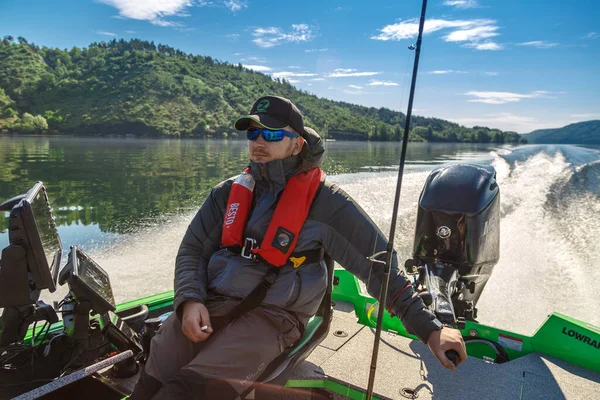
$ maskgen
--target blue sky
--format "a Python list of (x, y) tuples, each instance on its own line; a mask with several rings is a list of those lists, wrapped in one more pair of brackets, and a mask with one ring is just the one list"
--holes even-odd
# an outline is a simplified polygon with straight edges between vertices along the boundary
[[(243, 64), (276, 77), (284, 77), (298, 87), (322, 97), (364, 105), (406, 111), (413, 54), (407, 47), (416, 40), (417, 19), (421, 8), (421, 0), (377, 1), (305, 0), (301, 1), (241, 0), (65, 0), (54, 2), (43, 0), (1, 0), (0, 5), (0, 35), (24, 36), (39, 45), (63, 48), (80, 47), (96, 41), (135, 37), (167, 44), (193, 54), (209, 55), (220, 60)], [(535, 129), (562, 126), (572, 122), (600, 118), (600, 21), (600, 2), (575, 0), (429, 0), (414, 108), (414, 114), (451, 120), (467, 126), (482, 125), (524, 133)]]

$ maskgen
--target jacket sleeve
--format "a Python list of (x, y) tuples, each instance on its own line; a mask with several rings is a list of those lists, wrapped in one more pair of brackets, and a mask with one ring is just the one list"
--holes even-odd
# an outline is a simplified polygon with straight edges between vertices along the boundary
[[(384, 264), (370, 262), (367, 258), (379, 252), (385, 251), (388, 243), (386, 238), (376, 225), (355, 201), (347, 194), (337, 186), (326, 182), (324, 187), (313, 205), (313, 209), (317, 211), (315, 217), (326, 224), (326, 233), (323, 238), (323, 245), (326, 253), (365, 284), (368, 292), (372, 297), (379, 299), (384, 272)], [(407, 331), (415, 335), (426, 344), (429, 335), (437, 328), (434, 322), (435, 315), (426, 308), (421, 298), (415, 294), (410, 281), (399, 271), (396, 253), (394, 252), (390, 274), (388, 293), (385, 306), (391, 314), (399, 317)], [(385, 261), (385, 255), (378, 258)]]
[(188, 299), (203, 303), (207, 300), (207, 267), (212, 254), (220, 248), (223, 216), (227, 202), (231, 181), (225, 181), (213, 189), (190, 224), (184, 236), (176, 257), (174, 284), (174, 309), (181, 318), (181, 304)]

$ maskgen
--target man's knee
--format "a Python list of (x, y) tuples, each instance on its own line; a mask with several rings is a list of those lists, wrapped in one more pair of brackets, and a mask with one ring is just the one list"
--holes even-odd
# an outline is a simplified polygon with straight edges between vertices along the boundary
[(145, 366), (145, 371), (150, 375), (162, 382), (166, 382), (193, 359), (201, 347), (202, 343), (193, 343), (181, 332), (181, 323), (173, 313), (161, 327), (152, 340), (150, 348), (150, 354)]
[(238, 398), (239, 394), (231, 385), (224, 380), (206, 377), (187, 369), (182, 369), (165, 384), (161, 387), (160, 391), (151, 399), (156, 400), (164, 400), (171, 399), (175, 400), (184, 399), (204, 399), (221, 399), (225, 400), (230, 399), (232, 400)]

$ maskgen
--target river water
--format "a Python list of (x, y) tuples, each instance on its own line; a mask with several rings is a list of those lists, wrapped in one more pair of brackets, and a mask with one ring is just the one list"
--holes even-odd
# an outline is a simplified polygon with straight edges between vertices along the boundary
[[(239, 172), (247, 163), (246, 144), (242, 141), (122, 139), (116, 138), (30, 137), (0, 136), (0, 201), (21, 193), (40, 180), (46, 184), (64, 248), (77, 244), (109, 273), (117, 303), (172, 289), (174, 261), (177, 249), (187, 226), (209, 191), (215, 184)], [(460, 144), (433, 144), (409, 143), (395, 242), (401, 264), (411, 253), (418, 197), (428, 174), (434, 168), (445, 163), (468, 162), (494, 165), (501, 193), (501, 256), (478, 304), (480, 322), (531, 335), (551, 311), (555, 311), (600, 326), (600, 299), (596, 294), (600, 288), (600, 226), (597, 221), (600, 210), (600, 148), (590, 147), (541, 145), (511, 146)], [(360, 204), (385, 233), (389, 232), (400, 149), (399, 143), (328, 142), (323, 168), (331, 181), (336, 182)], [(0, 248), (8, 245), (7, 220), (0, 216)], [(67, 290), (60, 288), (55, 293), (42, 295), (45, 300), (61, 299)]]

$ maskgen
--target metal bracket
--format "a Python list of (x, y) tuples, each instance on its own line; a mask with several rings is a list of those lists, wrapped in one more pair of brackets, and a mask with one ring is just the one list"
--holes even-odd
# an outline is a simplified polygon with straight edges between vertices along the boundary
[(250, 238), (246, 238), (244, 244), (244, 245), (240, 253), (241, 256), (247, 259), (251, 259), (255, 260), (256, 259), (256, 255), (251, 251), (256, 248), (256, 243), (257, 243), (256, 239)]
[(382, 255), (388, 254), (387, 253), (387, 251), (382, 251), (377, 253), (376, 253), (369, 257), (367, 257), (367, 261), (368, 260), (371, 262), (383, 264), (385, 265), (387, 261), (381, 260), (376, 259)]

